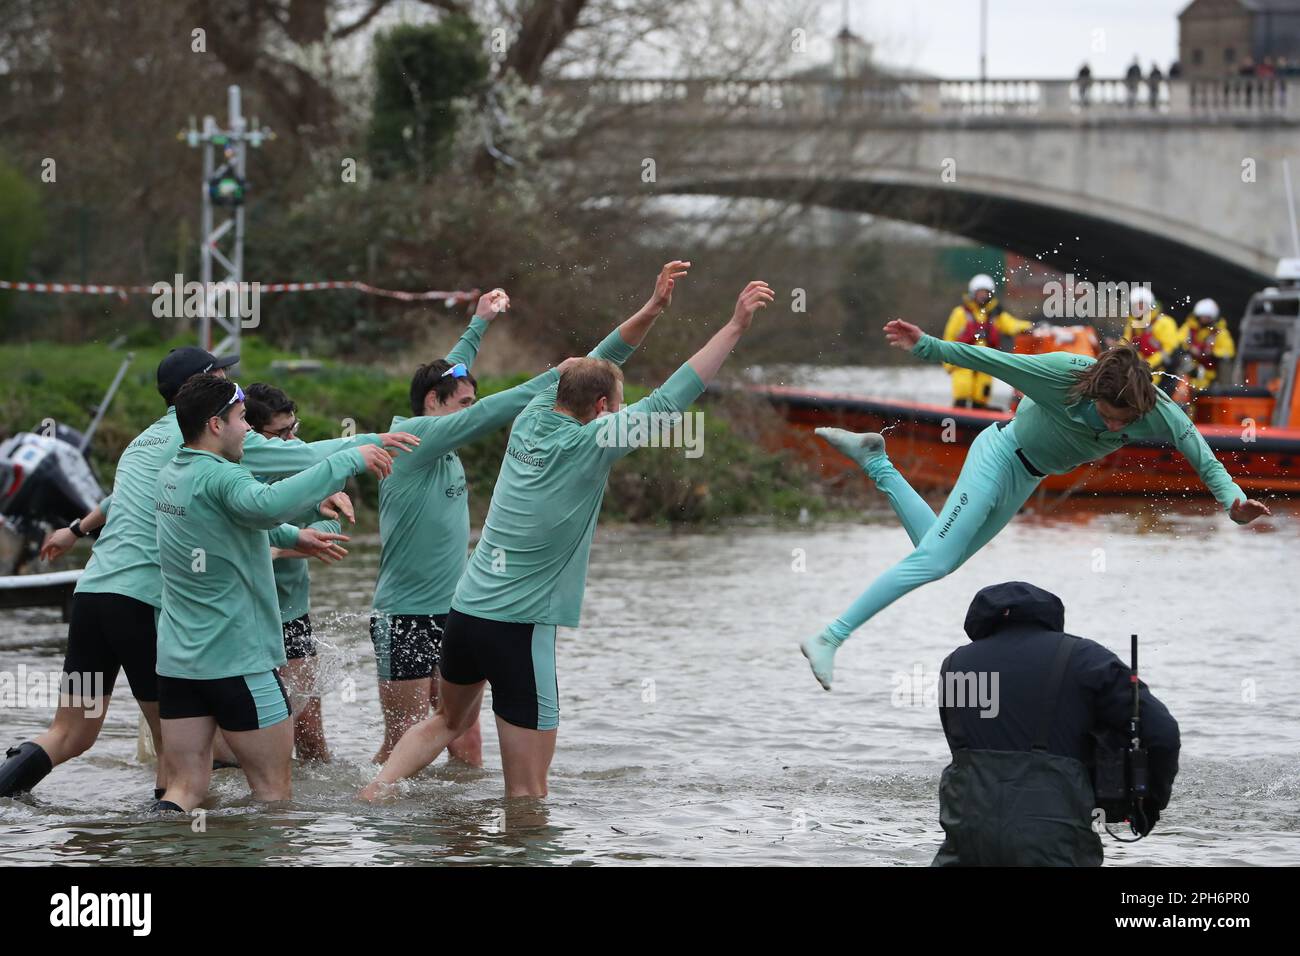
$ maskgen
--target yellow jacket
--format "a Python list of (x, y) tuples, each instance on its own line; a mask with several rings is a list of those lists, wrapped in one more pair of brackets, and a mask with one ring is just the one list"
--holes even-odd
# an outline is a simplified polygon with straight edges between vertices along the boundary
[[(962, 304), (953, 309), (946, 323), (943, 337), (945, 341), (963, 342), (974, 345), (998, 347), (1001, 336), (1012, 337), (1031, 328), (1032, 322), (1019, 319), (1002, 309), (996, 297), (992, 297), (982, 308), (969, 296), (963, 296)], [(945, 369), (951, 372), (955, 366), (945, 364)]]
[(1227, 360), (1235, 357), (1235, 343), (1228, 329), (1226, 320), (1221, 318), (1208, 328), (1203, 326), (1193, 317), (1189, 317), (1178, 330), (1179, 342), (1191, 355), (1198, 367), (1194, 385), (1198, 388), (1206, 388), (1215, 378)]
[(1122, 338), (1127, 341), (1136, 343), (1143, 356), (1152, 368), (1156, 369), (1162, 366), (1170, 353), (1178, 346), (1182, 338), (1182, 334), (1175, 320), (1166, 314), (1153, 309), (1142, 320), (1145, 324), (1141, 327), (1136, 326), (1137, 319), (1130, 316), (1126, 323)]

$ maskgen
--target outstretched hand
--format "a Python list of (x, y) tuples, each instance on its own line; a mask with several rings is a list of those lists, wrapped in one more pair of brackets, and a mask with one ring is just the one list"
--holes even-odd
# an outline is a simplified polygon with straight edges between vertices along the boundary
[(420, 443), (420, 438), (412, 433), (399, 431), (395, 432), (381, 433), (379, 436), (383, 447), (393, 452), (412, 452)]
[(497, 288), (482, 295), (478, 301), (475, 310), (474, 315), (488, 321), (492, 320), (502, 313), (508, 310), (510, 304), (508, 295), (503, 289)]
[(919, 341), (923, 334), (922, 330), (917, 326), (900, 319), (893, 319), (883, 327), (890, 346), (910, 351)]
[(42, 544), (39, 554), (40, 560), (50, 562), (62, 556), (76, 544), (77, 538), (69, 528), (59, 528), (49, 533)]
[(667, 309), (670, 304), (676, 280), (686, 276), (691, 265), (690, 261), (673, 260), (663, 266), (656, 280), (655, 289), (649, 304), (651, 308), (661, 311)]
[(321, 516), (327, 519), (338, 520), (341, 514), (349, 523), (355, 523), (355, 512), (350, 497), (344, 492), (340, 491), (322, 501), (318, 509)]
[(356, 449), (361, 455), (366, 468), (379, 479), (383, 480), (391, 473), (393, 460), (389, 452), (378, 446), (372, 445), (362, 445)]
[(294, 550), (310, 557), (315, 557), (328, 563), (339, 561), (349, 553), (338, 543), (349, 540), (348, 536), (336, 533), (323, 532), (310, 528), (303, 528), (300, 532)]
[(738, 298), (731, 322), (742, 331), (748, 330), (752, 322), (755, 312), (774, 301), (774, 294), (770, 287), (762, 280), (755, 280), (748, 283)]
[(1271, 511), (1260, 501), (1252, 499), (1242, 500), (1238, 499), (1230, 508), (1230, 517), (1238, 524), (1248, 524), (1256, 518), (1263, 516), (1271, 516)]

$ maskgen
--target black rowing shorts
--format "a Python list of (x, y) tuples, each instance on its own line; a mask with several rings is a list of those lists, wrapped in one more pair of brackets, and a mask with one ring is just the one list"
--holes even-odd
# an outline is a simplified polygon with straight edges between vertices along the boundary
[(551, 730), (558, 728), (559, 706), (555, 659), (556, 626), (543, 624), (498, 622), (465, 614), (453, 608), (448, 616), (442, 642), (441, 676), (450, 683), (469, 686), (486, 680), (492, 688), (493, 712), (509, 723), (526, 729)]
[(125, 670), (134, 698), (149, 703), (159, 699), (156, 671), (157, 619), (158, 611), (150, 605), (130, 597), (111, 593), (76, 592), (72, 597), (67, 649), (63, 670), (65, 675), (78, 675), (87, 691), (101, 681), (105, 696), (111, 695), (119, 670)]

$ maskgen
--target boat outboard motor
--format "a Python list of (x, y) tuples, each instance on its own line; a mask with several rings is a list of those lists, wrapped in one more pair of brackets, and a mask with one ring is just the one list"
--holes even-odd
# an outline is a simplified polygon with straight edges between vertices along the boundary
[(82, 434), (67, 426), (59, 425), (52, 428), (53, 434), (21, 432), (0, 443), (0, 517), (19, 537), (22, 543), (16, 563), (16, 570), (36, 556), (46, 533), (84, 516), (105, 496), (87, 458), (80, 449)]

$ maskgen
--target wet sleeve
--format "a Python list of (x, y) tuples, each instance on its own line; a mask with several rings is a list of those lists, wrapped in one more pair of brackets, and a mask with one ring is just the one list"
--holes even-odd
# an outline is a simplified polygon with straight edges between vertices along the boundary
[[(293, 550), (296, 546), (299, 533), (302, 528), (296, 523), (284, 523), (271, 530), (270, 535), (271, 546), (287, 550)], [(325, 533), (341, 533), (341, 526), (338, 520), (321, 518), (302, 526)]]
[(1093, 360), (1073, 353), (1058, 352), (1039, 355), (1019, 355), (984, 346), (976, 346), (963, 343), (942, 341), (930, 335), (923, 335), (911, 353), (927, 362), (942, 362), (990, 374), (1017, 389), (1039, 404), (1064, 405), (1077, 372), (1092, 364)]
[(1233, 503), (1247, 497), (1214, 454), (1197, 428), (1181, 409), (1162, 393), (1157, 404), (1157, 414), (1168, 439), (1186, 458), (1202, 481), (1225, 510), (1230, 511)]
[(251, 431), (245, 442), (241, 464), (259, 478), (277, 479), (294, 475), (317, 464), (342, 450), (351, 449), (363, 444), (382, 445), (382, 439), (376, 434), (362, 434), (346, 438), (332, 439), (308, 443), (296, 440), (267, 439)]
[(405, 455), (417, 461), (431, 461), (509, 423), (536, 397), (549, 390), (552, 394), (559, 379), (559, 370), (551, 369), (517, 386), (488, 396), (462, 411), (443, 416), (420, 416), (404, 420), (400, 429), (416, 434), (421, 440), (420, 445)]
[(663, 424), (660, 416), (685, 413), (693, 402), (704, 392), (706, 386), (688, 362), (684, 364), (661, 386), (645, 398), (615, 413), (597, 419), (583, 427), (583, 432), (601, 449), (603, 458), (609, 463), (625, 456), (645, 444), (638, 436), (646, 438)]
[(269, 533), (271, 547), (287, 550), (291, 550), (296, 546), (298, 535), (300, 530), (298, 526), (289, 523), (285, 523), (272, 528)]
[(259, 481), (244, 468), (227, 468), (214, 483), (213, 493), (238, 522), (248, 527), (270, 529), (289, 521), (317, 502), (340, 490), (347, 478), (364, 470), (365, 464), (360, 452), (353, 449), (336, 454), (296, 475), (270, 484)]
[(588, 357), (604, 359), (621, 366), (628, 360), (635, 351), (636, 347), (631, 345), (624, 340), (618, 328), (616, 328), (589, 353)]
[(485, 319), (475, 315), (471, 320), (467, 328), (455, 345), (446, 356), (446, 361), (451, 364), (464, 363), (468, 368), (473, 366), (482, 338), (490, 323)]

